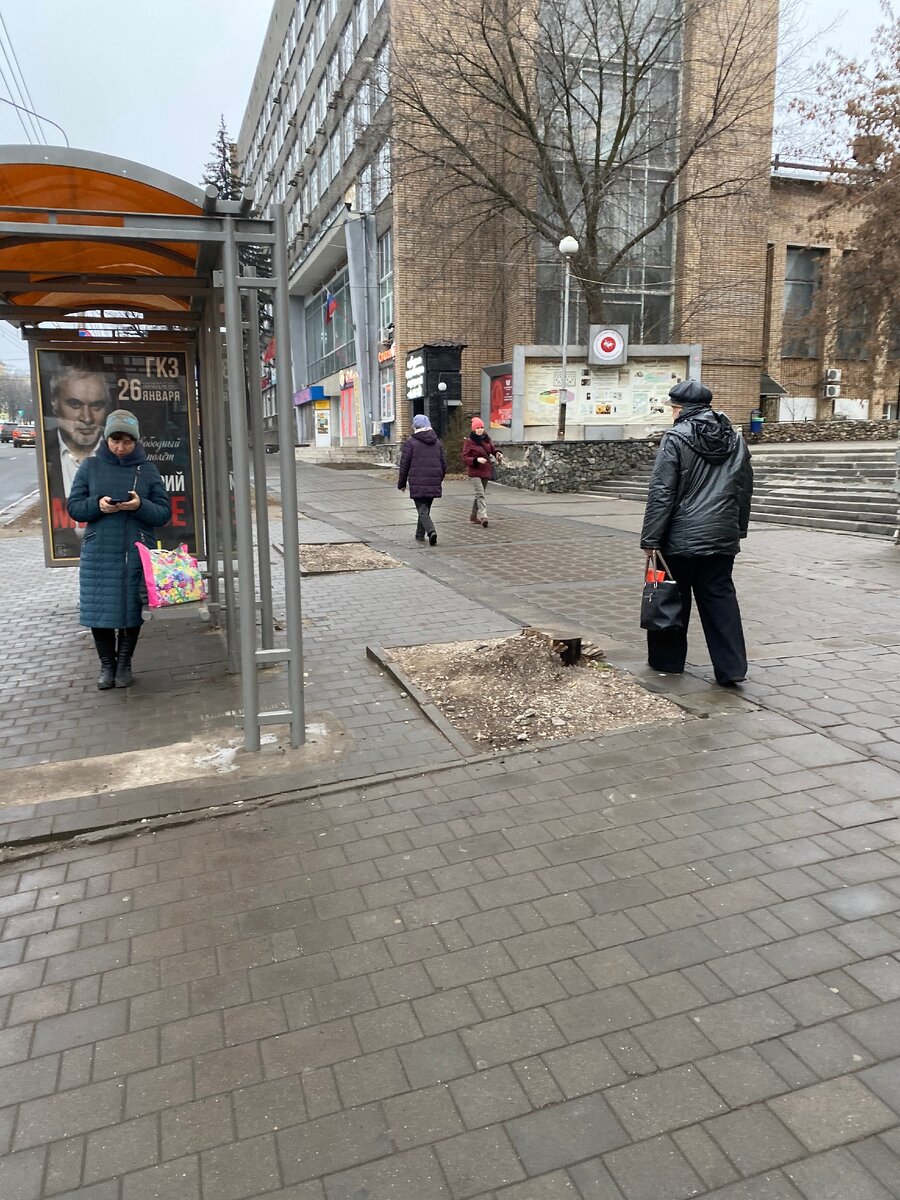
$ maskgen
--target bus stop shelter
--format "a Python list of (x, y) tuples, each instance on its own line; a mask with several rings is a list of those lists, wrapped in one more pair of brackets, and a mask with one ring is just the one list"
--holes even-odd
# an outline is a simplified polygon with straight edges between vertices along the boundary
[[(302, 745), (305, 737), (298, 521), (288, 303), (288, 270), (284, 205), (272, 205), (268, 218), (251, 217), (252, 195), (224, 201), (213, 186), (202, 188), (135, 162), (80, 150), (41, 146), (0, 146), (0, 317), (18, 327), (29, 344), (36, 415), (39, 409), (37, 359), (38, 347), (80, 347), (152, 354), (163, 348), (184, 347), (193, 376), (198, 420), (196, 444), (190, 449), (198, 465), (200, 529), (208, 580), (210, 608), (222, 619), (230, 668), (240, 672), (245, 749), (258, 750), (263, 726), (289, 726), (291, 746)], [(286, 645), (275, 647), (260, 368), (259, 296), (271, 303), (274, 333), (284, 562)], [(261, 712), (258, 670), (262, 665), (284, 663), (287, 673), (287, 707)], [(258, 274), (252, 264), (268, 259), (270, 273)], [(127, 396), (113, 406), (128, 408)], [(246, 254), (249, 246), (268, 253)]]

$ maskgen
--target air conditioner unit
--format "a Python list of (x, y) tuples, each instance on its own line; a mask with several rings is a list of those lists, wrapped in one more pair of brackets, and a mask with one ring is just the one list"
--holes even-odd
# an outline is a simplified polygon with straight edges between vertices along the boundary
[(840, 397), (841, 393), (841, 388), (839, 384), (826, 384), (824, 391), (825, 399), (834, 399)]
[(290, 117), (287, 121), (287, 125), (291, 128), (295, 128), (297, 124), (296, 117)]
[(271, 182), (273, 178), (274, 171), (270, 169), (266, 172), (265, 177), (265, 182)]
[(393, 329), (392, 325), (387, 327), (380, 327), (379, 332), (379, 341), (383, 344), (390, 344), (393, 340)]
[(825, 372), (825, 379), (826, 383), (840, 384), (842, 375), (841, 369), (829, 368)]

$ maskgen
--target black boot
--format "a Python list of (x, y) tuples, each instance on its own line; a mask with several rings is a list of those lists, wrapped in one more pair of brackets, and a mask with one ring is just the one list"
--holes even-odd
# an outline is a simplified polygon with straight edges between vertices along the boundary
[(132, 657), (140, 632), (140, 626), (121, 629), (118, 635), (118, 646), (115, 676), (115, 688), (125, 688), (131, 686), (133, 682), (133, 676), (131, 666)]
[(92, 628), (92, 634), (101, 665), (101, 672), (97, 682), (97, 689), (102, 690), (108, 690), (114, 686), (116, 670), (116, 631), (108, 628)]

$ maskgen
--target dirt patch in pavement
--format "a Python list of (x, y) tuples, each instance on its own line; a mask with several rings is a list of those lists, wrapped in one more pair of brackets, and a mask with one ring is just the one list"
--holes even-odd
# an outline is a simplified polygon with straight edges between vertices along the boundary
[(583, 659), (575, 666), (563, 666), (548, 637), (520, 635), (506, 638), (394, 648), (390, 652), (407, 675), (423, 690), (447, 718), (474, 742), (499, 751), (527, 743), (683, 719), (683, 711), (662, 697), (646, 692), (627, 674), (598, 659)]
[(364, 543), (328, 543), (326, 544), (301, 544), (299, 548), (301, 570), (308, 574), (364, 571), (368, 570), (390, 568), (402, 565), (396, 560), (385, 554), (375, 550)]
[(0, 539), (6, 539), (40, 534), (42, 529), (40, 503), (36, 501), (34, 504), (17, 515), (7, 525), (0, 519)]

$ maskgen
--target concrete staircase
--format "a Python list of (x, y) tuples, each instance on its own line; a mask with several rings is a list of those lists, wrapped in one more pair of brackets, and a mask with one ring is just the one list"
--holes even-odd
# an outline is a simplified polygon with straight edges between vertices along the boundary
[[(895, 484), (897, 446), (894, 442), (852, 443), (770, 444), (752, 447), (755, 482), (752, 520), (833, 531), (891, 538), (898, 525), (897, 495)], [(650, 471), (647, 467), (589, 489), (589, 493), (645, 502)]]
[(378, 460), (379, 452), (378, 447), (331, 447), (299, 446), (295, 448), (295, 460), (299, 463), (324, 466), (339, 469), (371, 469), (386, 465)]

